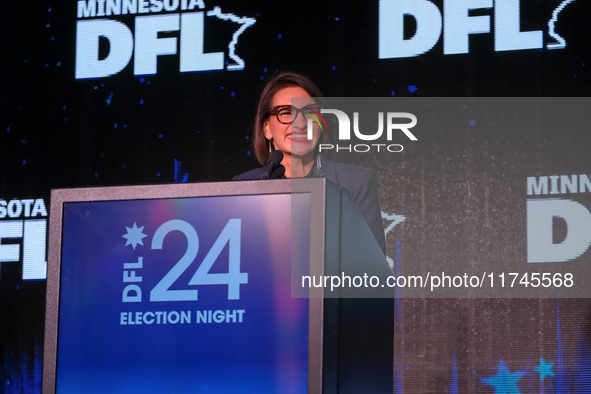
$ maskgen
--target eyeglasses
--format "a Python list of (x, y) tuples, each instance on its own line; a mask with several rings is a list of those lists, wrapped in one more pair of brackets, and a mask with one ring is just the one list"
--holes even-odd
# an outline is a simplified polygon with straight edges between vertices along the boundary
[(302, 108), (298, 108), (290, 105), (279, 105), (272, 108), (266, 115), (268, 116), (275, 115), (278, 121), (283, 124), (291, 124), (297, 119), (298, 113), (302, 113), (302, 115), (306, 120), (310, 119), (314, 119), (314, 115), (320, 115), (320, 107), (313, 105), (309, 105)]

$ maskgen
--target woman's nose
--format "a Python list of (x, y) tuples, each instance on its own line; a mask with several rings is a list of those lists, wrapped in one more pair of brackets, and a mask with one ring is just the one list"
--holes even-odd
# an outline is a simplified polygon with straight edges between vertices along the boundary
[(303, 111), (300, 110), (296, 112), (294, 120), (292, 122), (292, 127), (294, 127), (300, 130), (303, 130), (307, 128), (307, 121), (304, 115)]

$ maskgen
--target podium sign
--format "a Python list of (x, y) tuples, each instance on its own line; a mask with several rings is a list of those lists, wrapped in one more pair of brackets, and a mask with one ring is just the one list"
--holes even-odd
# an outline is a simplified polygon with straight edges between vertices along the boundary
[[(311, 221), (311, 193), (292, 194), (291, 181), (275, 181), (56, 190), (52, 194), (44, 382), (44, 392), (73, 393), (90, 389), (94, 392), (303, 392), (321, 390), (322, 300), (291, 297), (291, 239), (295, 232), (309, 241)], [(292, 209), (310, 214), (291, 222)]]

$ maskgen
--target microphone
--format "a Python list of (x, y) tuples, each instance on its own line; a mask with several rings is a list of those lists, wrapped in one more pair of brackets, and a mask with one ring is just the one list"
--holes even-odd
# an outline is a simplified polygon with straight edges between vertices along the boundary
[[(280, 150), (275, 150), (271, 152), (271, 153), (265, 166), (265, 172), (262, 177), (264, 179), (280, 178), (285, 172), (285, 168), (280, 165), (284, 155)], [(277, 173), (274, 174), (274, 170), (278, 169)]]

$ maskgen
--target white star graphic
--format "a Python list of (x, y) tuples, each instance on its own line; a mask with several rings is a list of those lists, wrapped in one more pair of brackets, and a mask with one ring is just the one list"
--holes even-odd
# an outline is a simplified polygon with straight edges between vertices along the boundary
[(142, 233), (144, 226), (138, 228), (136, 223), (134, 221), (133, 227), (129, 227), (125, 226), (128, 232), (122, 236), (122, 237), (127, 239), (125, 246), (132, 245), (134, 251), (138, 244), (144, 246), (142, 239), (148, 235)]

